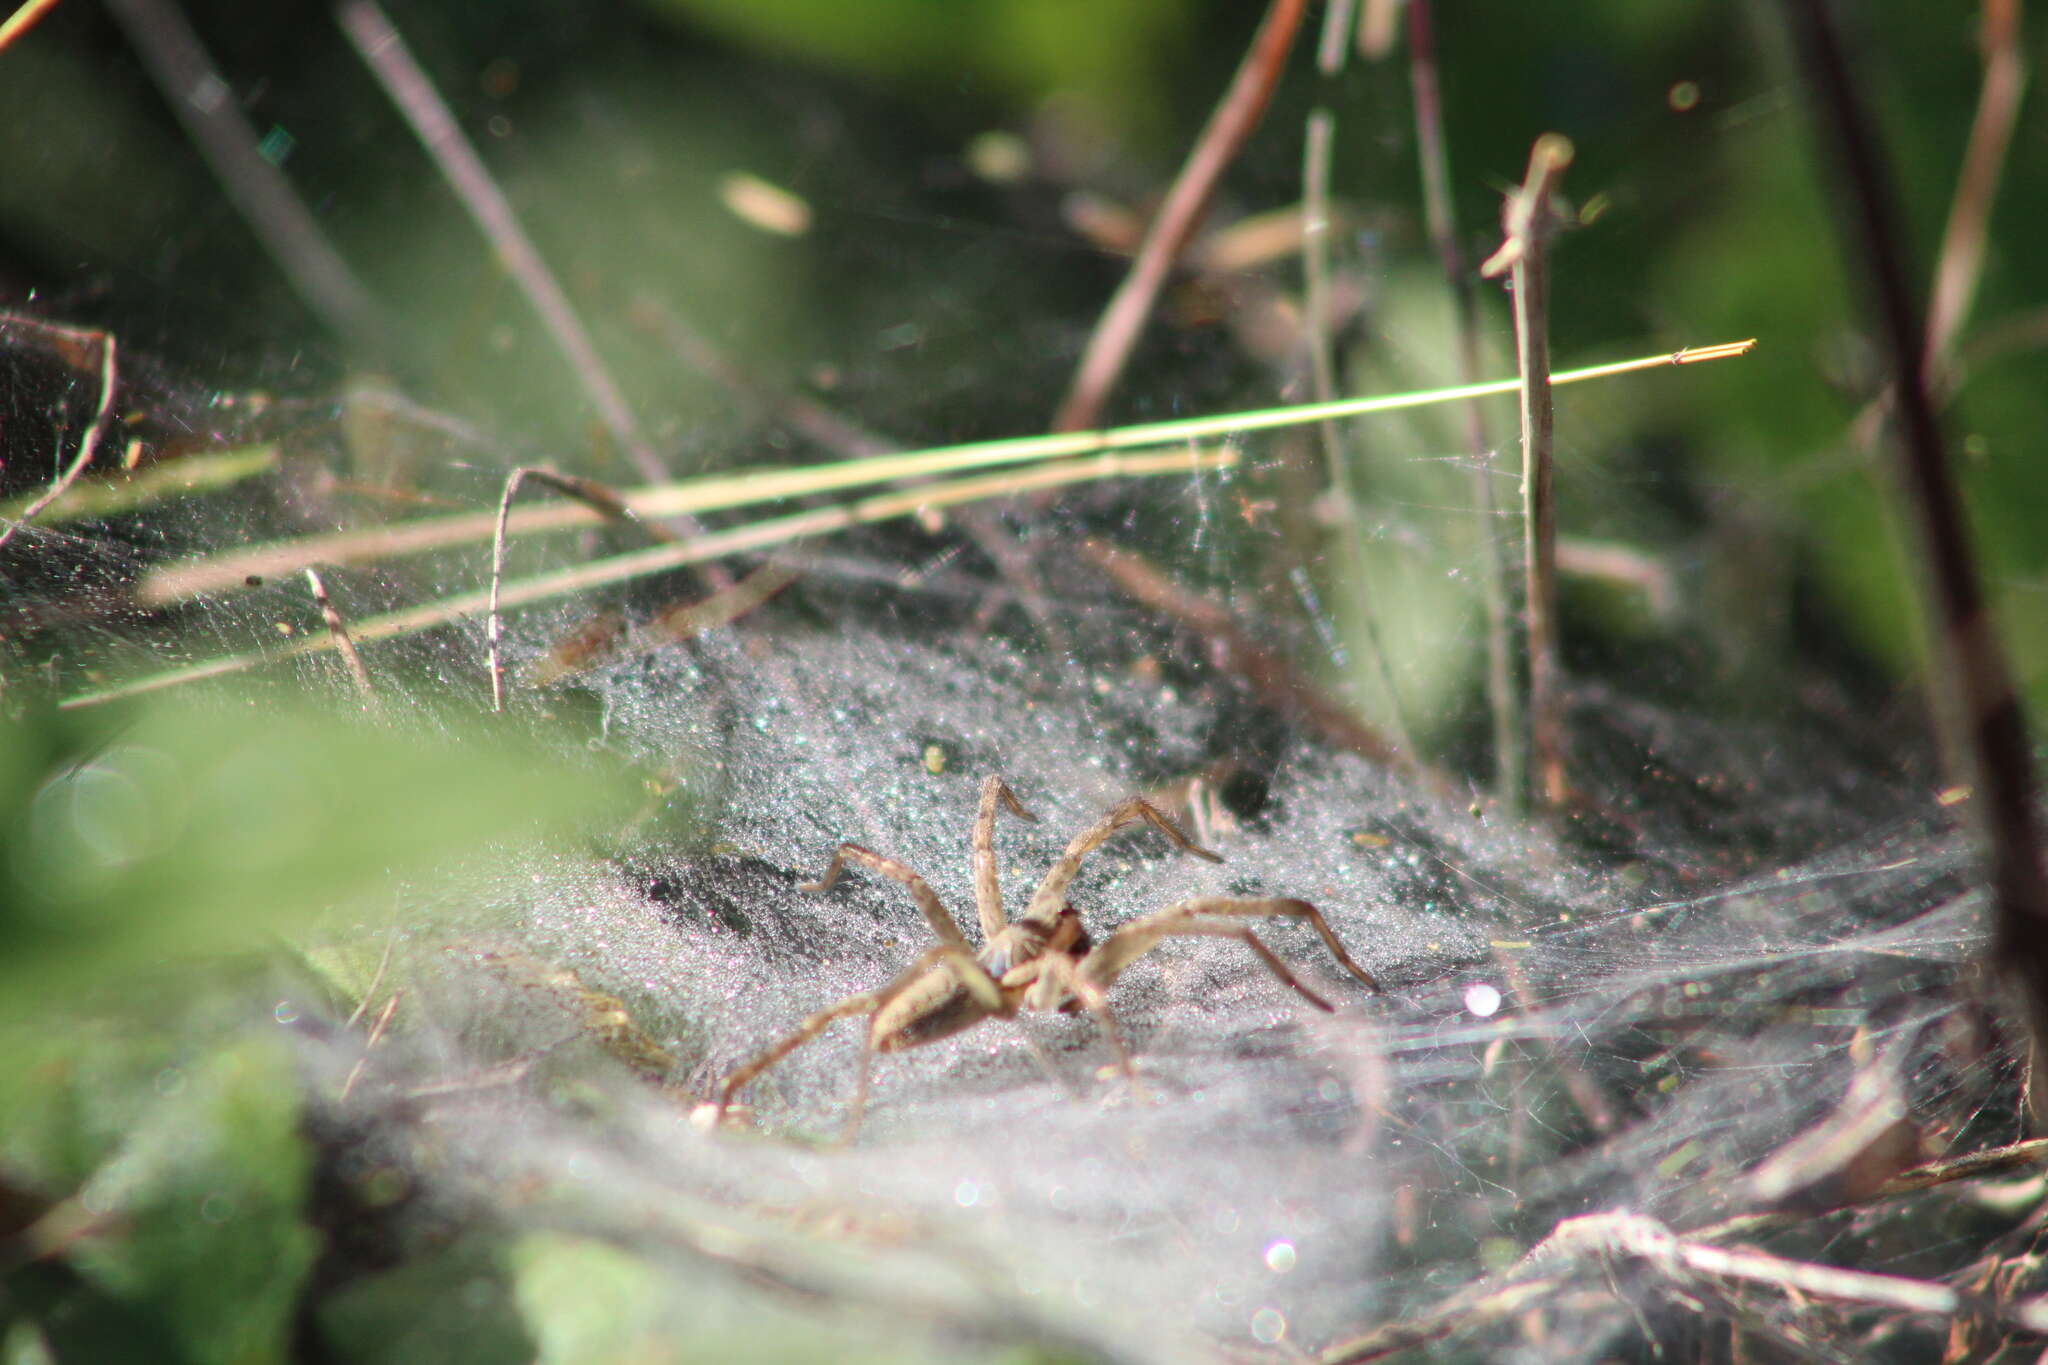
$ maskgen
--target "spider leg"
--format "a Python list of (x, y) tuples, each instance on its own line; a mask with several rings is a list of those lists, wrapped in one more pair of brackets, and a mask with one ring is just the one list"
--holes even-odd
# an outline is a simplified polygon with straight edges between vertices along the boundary
[(1031, 899), (1022, 918), (1051, 923), (1065, 903), (1066, 893), (1086, 856), (1121, 828), (1142, 820), (1151, 824), (1182, 851), (1212, 862), (1223, 862), (1220, 856), (1195, 844), (1170, 820), (1154, 806), (1142, 798), (1133, 797), (1110, 809), (1093, 825), (1076, 836), (1048, 872)]
[(825, 892), (835, 884), (845, 864), (852, 863), (901, 883), (907, 889), (942, 946), (972, 957), (972, 953), (958, 925), (925, 880), (908, 866), (856, 844), (842, 843), (835, 851), (826, 871), (817, 882), (800, 884), (799, 889), (808, 892)]
[(1371, 974), (1352, 960), (1319, 911), (1305, 901), (1279, 898), (1244, 899), (1212, 896), (1192, 898), (1124, 925), (1099, 943), (1077, 966), (1077, 979), (1106, 991), (1123, 970), (1169, 936), (1222, 936), (1243, 941), (1281, 981), (1318, 1008), (1330, 1013), (1332, 1007), (1293, 976), (1283, 963), (1244, 924), (1228, 922), (1234, 918), (1295, 918), (1307, 920), (1345, 969), (1375, 992), (1381, 988)]
[(1055, 1010), (1062, 998), (1070, 994), (1083, 1003), (1100, 1023), (1116, 1055), (1118, 1066), (1135, 1092), (1142, 1093), (1133, 1061), (1108, 1002), (1104, 988), (1082, 978), (1073, 959), (1062, 954), (1054, 954), (1017, 967), (1003, 977), (1002, 984), (1006, 989), (1029, 985), (1032, 989), (1026, 999), (1027, 1007), (1048, 1011)]
[(999, 776), (991, 775), (983, 783), (979, 808), (972, 832), (972, 859), (975, 900), (985, 942), (992, 941), (1006, 925), (993, 845), (999, 803), (1020, 819), (1036, 824), (1037, 818), (1026, 810)]
[[(854, 1015), (875, 1015), (942, 962), (965, 976), (971, 973), (986, 981), (986, 975), (964, 950), (943, 946), (926, 951), (912, 966), (882, 988), (848, 997), (803, 1019), (797, 1029), (751, 1061), (729, 1074), (721, 1086), (711, 1124), (715, 1129), (739, 1091), (787, 1055), (819, 1035), (836, 1020)], [(859, 1075), (847, 1132), (849, 1142), (857, 1132), (867, 1093), (873, 1042), (871, 1031), (864, 1033)]]

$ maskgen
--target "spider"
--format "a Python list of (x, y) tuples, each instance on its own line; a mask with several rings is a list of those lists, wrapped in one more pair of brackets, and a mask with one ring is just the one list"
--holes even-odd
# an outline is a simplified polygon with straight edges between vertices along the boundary
[(1380, 988), (1372, 975), (1353, 961), (1319, 912), (1304, 900), (1196, 896), (1124, 925), (1096, 944), (1065, 895), (1085, 856), (1126, 825), (1148, 822), (1183, 852), (1216, 863), (1221, 857), (1196, 845), (1152, 804), (1136, 796), (1116, 805), (1070, 842), (1014, 922), (1004, 916), (993, 845), (999, 807), (1026, 821), (1037, 822), (998, 776), (983, 783), (971, 840), (975, 899), (986, 946), (976, 955), (958, 925), (924, 879), (911, 868), (854, 843), (839, 844), (821, 880), (800, 886), (806, 892), (826, 892), (849, 863), (900, 882), (923, 913), (939, 943), (883, 988), (853, 996), (809, 1016), (791, 1034), (725, 1078), (710, 1118), (715, 1128), (741, 1088), (842, 1017), (866, 1014), (868, 1021), (845, 1139), (856, 1136), (868, 1090), (872, 1056), (936, 1042), (991, 1018), (1012, 1018), (1023, 1008), (1069, 1012), (1085, 1006), (1100, 1020), (1126, 1078), (1135, 1085), (1136, 1073), (1107, 1003), (1106, 993), (1123, 970), (1166, 937), (1188, 935), (1231, 937), (1243, 942), (1281, 981), (1318, 1009), (1333, 1013), (1331, 1004), (1302, 984), (1241, 920), (1251, 918), (1306, 919), (1345, 969), (1376, 993)]

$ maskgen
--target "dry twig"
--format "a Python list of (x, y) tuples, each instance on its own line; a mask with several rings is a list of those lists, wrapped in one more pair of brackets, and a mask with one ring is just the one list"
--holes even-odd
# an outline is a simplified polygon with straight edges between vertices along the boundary
[(1335, 744), (1374, 762), (1421, 775), (1440, 791), (1450, 790), (1448, 780), (1428, 769), (1303, 676), (1285, 658), (1253, 641), (1227, 608), (1180, 587), (1141, 555), (1089, 539), (1080, 546), (1082, 556), (1104, 571), (1132, 598), (1161, 612), (1204, 637), (1221, 658), (1223, 667), (1244, 677), (1271, 706), (1306, 719)]
[(1963, 736), (1951, 735), (1951, 763), (1975, 772), (1973, 811), (1986, 844), (1997, 929), (1996, 960), (2019, 973), (2028, 986), (2032, 1014), (2035, 1077), (2028, 1100), (2037, 1123), (2048, 1119), (2048, 1087), (2038, 1083), (2048, 1056), (2048, 870), (2042, 866), (2026, 726), (1979, 575), (1928, 382), (1928, 334), (1917, 318), (1903, 233), (1888, 167), (1824, 0), (1785, 0), (1785, 7), (1820, 120), (1849, 194), (1841, 228), (1853, 254), (1859, 255), (1897, 393), (1900, 474), (1922, 547), (1935, 645), (1935, 670), (1958, 705)]
[(531, 480), (582, 503), (609, 521), (638, 527), (659, 543), (671, 543), (675, 538), (655, 523), (643, 520), (630, 504), (613, 491), (592, 480), (537, 467), (521, 467), (512, 471), (503, 487), (495, 524), (487, 628), (487, 653), (494, 711), (503, 711), (503, 673), (501, 653), (502, 618), (500, 603), (507, 534), (512, 505), (519, 488)]
[(1054, 431), (1073, 431), (1099, 426), (1102, 407), (1121, 374), (1170, 269), (1195, 232), (1222, 173), (1257, 124), (1278, 81), (1305, 9), (1304, 0), (1273, 0), (1240, 67), (1175, 180), (1122, 284), (1101, 316), (1052, 425)]
[(67, 362), (82, 368), (89, 347), (98, 349), (100, 385), (97, 407), (72, 462), (48, 489), (25, 508), (19, 518), (0, 531), (0, 548), (4, 548), (16, 533), (59, 498), (83, 473), (93, 459), (108, 426), (118, 380), (117, 344), (112, 332), (67, 327), (17, 315), (0, 315), (0, 327), (39, 331), (53, 339)]
[(275, 163), (266, 157), (236, 95), (218, 71), (180, 7), (169, 0), (107, 0), (111, 10), (186, 133), (205, 160), (225, 194), (303, 300), (334, 333), (368, 356), (389, 356), (394, 336), (379, 307), (329, 240), (321, 225)]
[(1931, 383), (1940, 383), (1980, 278), (1991, 212), (2026, 82), (2026, 65), (2021, 43), (2021, 0), (1984, 0), (1980, 31), (1985, 67), (1977, 107), (1939, 251), (1926, 328), (1926, 364)]
[(360, 697), (367, 706), (374, 698), (374, 689), (366, 668), (349, 634), (344, 620), (332, 602), (317, 571), (310, 567), (304, 571), (311, 593), (322, 614), (325, 626), (344, 662)]
[(1529, 744), (1541, 797), (1553, 809), (1568, 799), (1562, 700), (1557, 681), (1555, 526), (1552, 447), (1553, 412), (1548, 342), (1547, 240), (1561, 224), (1553, 203), (1556, 183), (1573, 158), (1572, 144), (1560, 135), (1546, 134), (1534, 143), (1525, 183), (1509, 197), (1504, 213), (1505, 242), (1481, 268), (1488, 277), (1511, 273), (1521, 387), (1525, 537), (1525, 613), (1529, 682)]
[(521, 225), (513, 209), (394, 26), (374, 0), (347, 0), (338, 10), (339, 21), (362, 58), (399, 110), (548, 330), (610, 434), (644, 478), (660, 482), (668, 476), (666, 468), (640, 430), (623, 395), (562, 288)]

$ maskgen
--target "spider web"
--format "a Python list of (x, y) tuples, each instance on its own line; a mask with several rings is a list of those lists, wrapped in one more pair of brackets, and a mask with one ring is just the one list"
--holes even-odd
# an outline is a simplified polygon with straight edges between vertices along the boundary
[[(1690, 694), (1705, 653), (1623, 587), (1585, 588), (1586, 647), (1570, 692), (1579, 819), (1521, 820), (1485, 789), (1480, 556), (1509, 548), (1447, 423), (1421, 418), (1360, 434), (1356, 558), (1339, 554), (1316, 437), (1246, 436), (1229, 470), (1103, 484), (849, 533), (787, 552), (800, 582), (735, 625), (530, 688), (495, 722), (646, 784), (631, 818), (538, 848), (509, 837), (450, 850), (440, 871), (332, 908), (290, 989), (321, 1152), (374, 1147), (427, 1189), (426, 1205), (376, 1217), (407, 1266), (348, 1265), (324, 1319), (337, 1342), (380, 1283), (437, 1263), (449, 1224), (506, 1228), (532, 1246), (620, 1251), (654, 1287), (643, 1321), (698, 1350), (993, 1358), (1011, 1349), (1127, 1361), (1229, 1358), (1283, 1342), (1312, 1349), (1422, 1308), (1536, 1245), (1565, 1217), (1624, 1207), (1687, 1228), (1834, 1188), (1844, 1162), (1758, 1184), (1796, 1138), (1836, 1119), (1859, 1078), (1880, 1077), (1919, 1120), (1926, 1151), (2012, 1139), (2015, 1083), (1977, 977), (1982, 890), (1913, 750), (1884, 752), (1853, 683), (1812, 671), (1806, 697), (1735, 713)], [(649, 436), (678, 473), (818, 458), (776, 390), (805, 393), (903, 446), (1032, 430), (1060, 388), (1110, 263), (1074, 241), (1046, 199), (974, 181), (955, 145), (858, 92), (730, 71), (625, 26), (579, 37), (583, 71), (523, 49), (524, 86), (465, 105), (546, 252), (583, 297)], [(128, 354), (120, 435), (167, 464), (182, 450), (268, 449), (271, 470), (217, 491), (25, 529), (7, 551), (10, 672), (65, 697), (322, 629), (296, 577), (146, 611), (130, 595), (152, 570), (286, 536), (381, 525), (388, 501), (489, 510), (509, 464), (548, 460), (624, 482), (563, 368), (380, 106), (307, 79), (299, 176), (366, 277), (438, 360), (431, 378), (346, 376), (317, 347), (264, 340), (257, 366), (226, 336), (271, 311), (214, 238), (231, 230), (219, 203), (172, 240), (201, 263), (170, 286), (111, 245), (112, 302), (76, 279), (47, 306), (117, 331)], [(848, 839), (917, 868), (975, 936), (966, 840), (981, 779), (1002, 774), (1041, 823), (999, 822), (998, 862), (1013, 910), (1072, 834), (1127, 794), (1152, 793), (1227, 861), (1211, 867), (1128, 831), (1089, 858), (1071, 896), (1095, 933), (1194, 894), (1306, 897), (1386, 990), (1365, 993), (1299, 925), (1256, 930), (1337, 1012), (1311, 1012), (1235, 942), (1173, 939), (1126, 971), (1111, 998), (1143, 1080), (1134, 1093), (1087, 1016), (1024, 1017), (880, 1061), (862, 1142), (831, 1149), (854, 1085), (856, 1024), (842, 1024), (756, 1081), (739, 1132), (705, 1134), (692, 1102), (816, 1008), (886, 983), (929, 945), (900, 887), (856, 875), (825, 896), (797, 890)], [(1144, 419), (1299, 394), (1300, 367), (1262, 355), (1250, 334), (1294, 281), (1278, 269), (1192, 286), (1143, 351), (1123, 411)], [(1237, 617), (1306, 681), (1469, 777), (1438, 785), (1360, 758), (1258, 687), (1215, 640), (1130, 599), (1076, 550), (1090, 536), (1142, 553)], [(1345, 381), (1361, 390), (1449, 378), (1429, 270), (1383, 246), (1368, 220), (1345, 235), (1338, 286), (1366, 296)], [(457, 732), (487, 696), (484, 626), (473, 615), (426, 637), (367, 647), (380, 724), (404, 736)], [(89, 380), (27, 342), (9, 349), (8, 491), (29, 488), (91, 418)], [(1572, 1360), (1685, 1338), (1687, 1316), (1602, 1297), (1532, 1333), (1471, 1337), (1472, 1357)], [(1654, 398), (1572, 405), (1594, 531), (1656, 545), (1678, 514), (1609, 486), (1588, 450), (1623, 443)], [(488, 547), (326, 572), (346, 619), (482, 587)], [(712, 165), (785, 166), (819, 218), (802, 247), (784, 247), (714, 207)], [(191, 691), (219, 711), (311, 693), (339, 714), (355, 702), (333, 658), (307, 654)], [(343, 1102), (363, 1040), (331, 1015), (380, 1002), (360, 967), (386, 945), (407, 998), (361, 1092)], [(591, 600), (515, 612), (504, 645), (515, 677), (588, 622)], [(1860, 1229), (1873, 1262), (1972, 1236), (1957, 1200), (1921, 1204), (1933, 1233)], [(616, 527), (514, 544), (515, 574), (579, 562), (634, 541)], [(749, 394), (680, 364), (670, 318), (775, 382)], [(671, 574), (606, 599), (636, 626), (711, 586)], [(515, 40), (420, 22), (429, 52), (498, 53)], [(1248, 173), (1232, 209), (1287, 201), (1291, 174)], [(625, 1034), (659, 1049), (663, 1090), (618, 1061)], [(84, 31), (45, 77), (61, 84), (107, 35)], [(707, 84), (677, 100), (669, 60)], [(1489, 467), (1495, 506), (1513, 504), (1514, 481)]]

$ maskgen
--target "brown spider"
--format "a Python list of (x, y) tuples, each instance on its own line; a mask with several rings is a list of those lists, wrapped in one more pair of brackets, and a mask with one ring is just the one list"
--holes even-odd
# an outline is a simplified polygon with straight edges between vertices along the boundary
[(884, 988), (851, 997), (807, 1017), (793, 1033), (726, 1077), (710, 1118), (714, 1127), (742, 1087), (842, 1016), (870, 1015), (847, 1132), (848, 1141), (857, 1131), (866, 1099), (872, 1053), (897, 1051), (943, 1039), (991, 1017), (1011, 1018), (1022, 1008), (1069, 1011), (1085, 1006), (1101, 1020), (1126, 1077), (1135, 1084), (1135, 1072), (1104, 994), (1124, 969), (1167, 936), (1190, 935), (1233, 937), (1244, 943), (1278, 978), (1317, 1008), (1330, 1013), (1334, 1007), (1299, 982), (1249, 928), (1229, 919), (1289, 917), (1307, 920), (1346, 970), (1376, 992), (1375, 978), (1352, 960), (1319, 912), (1304, 900), (1199, 896), (1128, 923), (1095, 945), (1065, 895), (1084, 858), (1118, 830), (1141, 820), (1150, 823), (1184, 852), (1217, 863), (1221, 857), (1197, 846), (1155, 807), (1135, 796), (1114, 807), (1069, 843), (1014, 923), (1004, 917), (993, 846), (998, 804), (1023, 820), (1036, 822), (998, 776), (984, 781), (971, 841), (976, 904), (986, 944), (978, 957), (926, 881), (909, 867), (853, 843), (840, 844), (821, 880), (800, 887), (817, 893), (829, 889), (849, 862), (904, 884), (940, 942)]

